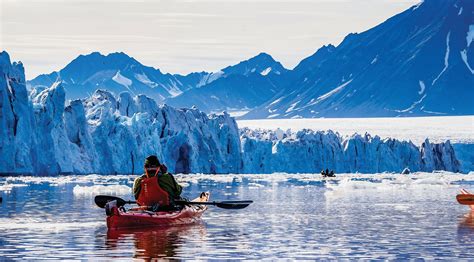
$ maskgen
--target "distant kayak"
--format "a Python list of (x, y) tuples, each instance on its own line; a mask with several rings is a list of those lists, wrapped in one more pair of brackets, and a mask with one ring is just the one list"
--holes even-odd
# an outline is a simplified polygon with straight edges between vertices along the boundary
[[(145, 210), (134, 209), (126, 210), (122, 208), (113, 207), (110, 214), (107, 217), (107, 227), (110, 229), (137, 228), (142, 227), (169, 226), (191, 224), (200, 221), (201, 216), (207, 209), (207, 205), (189, 205), (180, 210), (174, 211), (163, 211), (153, 212)], [(193, 202), (207, 202), (209, 199), (209, 193), (205, 194), (201, 194), (201, 196), (191, 201)]]
[(457, 194), (456, 198), (459, 204), (466, 205), (467, 205), (472, 209), (470, 210), (474, 211), (474, 194), (472, 194), (466, 190), (465, 189), (461, 189), (461, 194)]
[(336, 177), (336, 176), (333, 170), (329, 171), (327, 168), (324, 172), (324, 170), (321, 171), (321, 175), (324, 177)]

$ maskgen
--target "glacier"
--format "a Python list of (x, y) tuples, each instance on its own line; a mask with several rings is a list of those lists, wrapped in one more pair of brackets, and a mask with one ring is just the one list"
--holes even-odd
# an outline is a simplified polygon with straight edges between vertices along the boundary
[(346, 138), (332, 131), (303, 130), (296, 132), (277, 130), (273, 131), (244, 128), (239, 129), (236, 120), (226, 113), (209, 115), (194, 107), (177, 109), (167, 105), (158, 106), (154, 99), (143, 95), (132, 96), (129, 92), (123, 92), (116, 96), (108, 91), (99, 89), (86, 99), (66, 101), (66, 90), (59, 81), (48, 87), (38, 87), (28, 91), (25, 82), (24, 69), (21, 63), (11, 63), (9, 55), (3, 51), (0, 55), (0, 167), (0, 174), (32, 174), (36, 175), (79, 174), (136, 174), (142, 172), (143, 160), (147, 155), (154, 154), (174, 173), (270, 173), (277, 172), (300, 173), (313, 173), (325, 168), (333, 169), (337, 172), (367, 173), (382, 172), (400, 172), (407, 167), (413, 171), (426, 171), (443, 170), (455, 172), (462, 171), (462, 164), (457, 158), (451, 142), (431, 143), (428, 139), (419, 147), (410, 142), (356, 134)]
[(243, 173), (271, 173), (278, 172), (301, 173), (316, 173), (326, 168), (347, 173), (400, 172), (407, 167), (411, 170), (430, 172), (437, 170), (449, 170), (455, 172), (461, 171), (461, 165), (449, 140), (443, 143), (430, 143), (427, 138), (420, 148), (409, 141), (401, 141), (389, 138), (383, 139), (377, 136), (355, 134), (348, 137), (343, 137), (332, 131), (315, 131), (306, 129), (296, 132), (277, 130), (268, 130), (243, 128), (241, 131), (243, 159)]

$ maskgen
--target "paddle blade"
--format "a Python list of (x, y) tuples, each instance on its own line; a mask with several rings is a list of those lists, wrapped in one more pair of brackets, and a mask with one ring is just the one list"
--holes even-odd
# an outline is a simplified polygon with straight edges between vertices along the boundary
[(108, 202), (116, 200), (117, 202), (117, 206), (124, 206), (127, 202), (119, 197), (102, 195), (98, 195), (96, 196), (95, 196), (94, 200), (97, 206), (101, 208), (105, 208), (105, 207)]
[(474, 195), (472, 194), (458, 194), (456, 197), (457, 200), (459, 204), (466, 205), (474, 205)]
[(252, 201), (248, 200), (250, 201), (228, 201), (216, 202), (215, 205), (220, 208), (227, 209), (242, 209), (250, 205), (250, 204), (254, 202)]

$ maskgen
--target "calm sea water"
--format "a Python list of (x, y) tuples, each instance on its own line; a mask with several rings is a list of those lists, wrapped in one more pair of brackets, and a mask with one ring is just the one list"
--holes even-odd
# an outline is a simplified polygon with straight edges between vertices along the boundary
[(106, 176), (22, 177), (18, 178), (0, 177), (0, 191), (4, 201), (0, 205), (0, 259), (63, 259), (112, 258), (126, 259), (135, 258), (220, 259), (251, 259), (274, 258), (310, 259), (321, 258), (414, 259), (474, 258), (474, 217), (467, 207), (458, 205), (455, 200), (455, 196), (461, 187), (474, 190), (474, 175), (458, 175), (447, 173), (425, 174), (421, 173), (409, 176), (382, 174), (366, 175), (344, 174), (335, 179), (323, 179), (318, 175), (289, 175), (283, 174), (261, 175), (188, 175), (178, 176), (178, 180), (186, 186), (184, 195), (192, 198), (202, 191), (210, 191), (212, 200), (236, 200), (251, 199), (255, 202), (244, 210), (227, 210), (211, 207), (204, 215), (201, 223), (188, 226), (116, 231), (107, 231), (104, 210), (95, 206), (93, 196), (97, 194), (115, 194), (127, 199), (131, 198), (130, 189), (134, 176)]

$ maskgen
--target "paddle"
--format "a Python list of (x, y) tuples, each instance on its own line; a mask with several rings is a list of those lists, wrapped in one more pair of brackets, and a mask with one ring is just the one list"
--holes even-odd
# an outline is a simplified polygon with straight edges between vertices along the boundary
[(466, 205), (474, 205), (474, 195), (472, 194), (458, 194), (456, 197), (457, 200), (459, 204)]
[(250, 200), (246, 200), (244, 201), (223, 201), (203, 202), (195, 202), (189, 201), (191, 202), (183, 201), (175, 201), (175, 203), (183, 205), (212, 205), (225, 209), (242, 209), (254, 202)]
[(95, 196), (94, 200), (97, 206), (104, 209), (107, 203), (115, 200), (116, 202), (117, 200), (117, 206), (123, 206), (126, 204), (134, 204), (137, 202), (135, 201), (126, 201), (123, 199), (118, 197), (112, 196), (103, 195), (99, 195)]
[[(242, 201), (223, 201), (203, 202), (183, 201), (179, 200), (181, 201), (176, 201), (176, 204), (187, 205), (211, 205), (226, 209), (240, 209), (244, 208), (254, 202), (250, 200)], [(95, 204), (101, 208), (105, 208), (105, 206), (108, 202), (116, 200), (118, 206), (123, 206), (126, 204), (135, 204), (137, 201), (127, 201), (119, 197), (102, 195), (99, 195), (94, 198)]]

